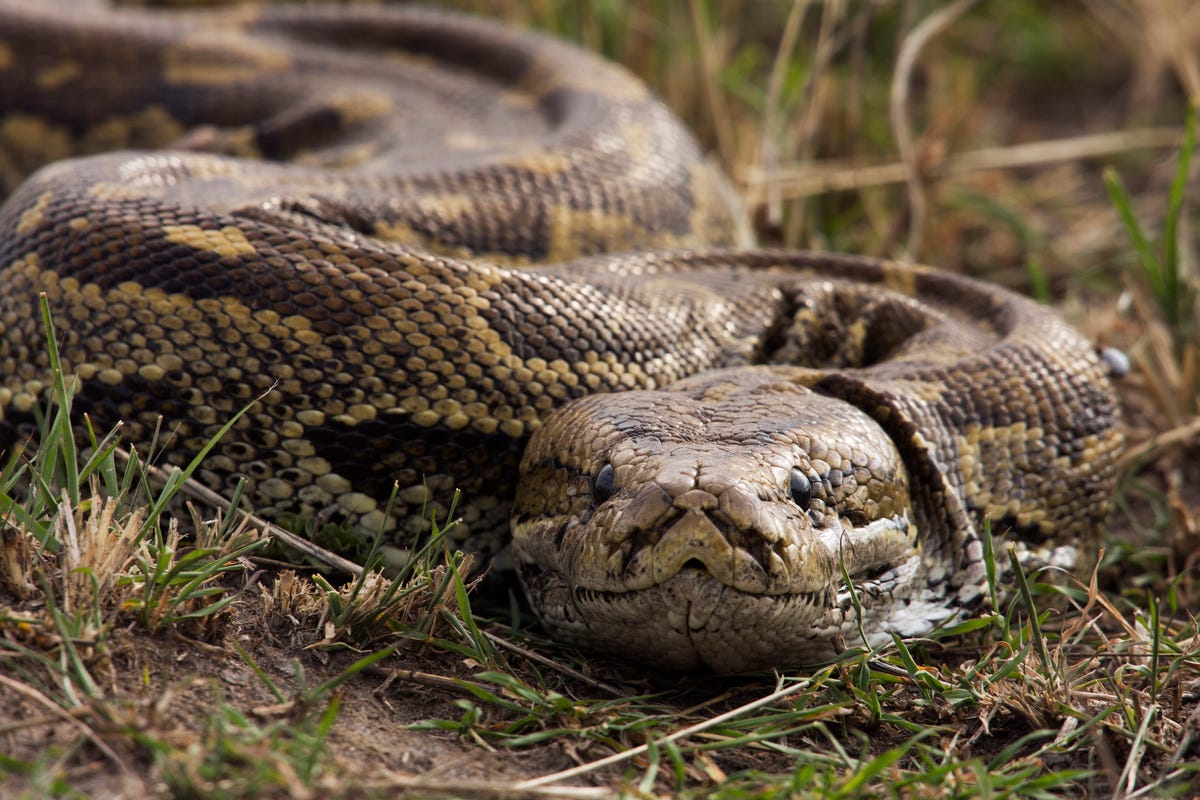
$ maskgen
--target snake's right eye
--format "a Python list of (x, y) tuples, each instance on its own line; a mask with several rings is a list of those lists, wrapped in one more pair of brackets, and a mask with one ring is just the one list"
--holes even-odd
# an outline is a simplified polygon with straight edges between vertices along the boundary
[(597, 506), (607, 501), (613, 495), (615, 488), (615, 477), (614, 470), (611, 464), (605, 464), (593, 478), (591, 488), (594, 501)]

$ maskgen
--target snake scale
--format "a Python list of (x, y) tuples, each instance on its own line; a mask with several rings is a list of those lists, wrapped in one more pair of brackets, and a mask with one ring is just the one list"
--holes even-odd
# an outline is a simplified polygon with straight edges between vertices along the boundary
[(269, 517), (331, 521), (401, 551), (414, 546), (461, 488), (453, 545), (513, 560), (534, 610), (553, 633), (598, 650), (679, 669), (730, 671), (824, 659), (864, 630), (869, 641), (922, 632), (985, 601), (984, 521), (1029, 564), (1071, 565), (1088, 554), (1109, 503), (1121, 433), (1107, 368), (1086, 340), (1047, 309), (1004, 290), (930, 268), (832, 254), (748, 249), (735, 197), (680, 124), (626, 71), (567, 45), (485, 21), (411, 8), (349, 7), (154, 11), (0, 0), (0, 286), (0, 445), (9, 450), (28, 436), (51, 381), (37, 298), (49, 297), (66, 369), (78, 379), (76, 406), (99, 430), (123, 420), (123, 438), (162, 463), (184, 465), (243, 406), (253, 405), (206, 459), (197, 476), (226, 493), (242, 478), (251, 507)]

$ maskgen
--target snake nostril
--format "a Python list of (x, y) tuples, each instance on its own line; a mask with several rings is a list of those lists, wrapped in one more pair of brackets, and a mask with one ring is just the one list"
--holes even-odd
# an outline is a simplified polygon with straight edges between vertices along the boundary
[(719, 501), (718, 497), (707, 491), (700, 489), (693, 489), (675, 497), (672, 501), (673, 507), (681, 511), (691, 511), (707, 513), (711, 516), (719, 507)]

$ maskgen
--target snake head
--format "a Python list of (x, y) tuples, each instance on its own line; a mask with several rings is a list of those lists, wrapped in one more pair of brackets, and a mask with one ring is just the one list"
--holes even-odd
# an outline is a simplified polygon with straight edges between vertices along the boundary
[(857, 628), (847, 574), (864, 610), (910, 581), (920, 561), (911, 514), (906, 468), (893, 442), (872, 419), (854, 407), (786, 380), (769, 368), (748, 367), (710, 373), (672, 385), (667, 391), (639, 391), (585, 397), (555, 412), (529, 442), (522, 464), (512, 525), (518, 570), (535, 612), (556, 635), (592, 649), (685, 670), (704, 665), (721, 673), (817, 660), (833, 655), (843, 635)]

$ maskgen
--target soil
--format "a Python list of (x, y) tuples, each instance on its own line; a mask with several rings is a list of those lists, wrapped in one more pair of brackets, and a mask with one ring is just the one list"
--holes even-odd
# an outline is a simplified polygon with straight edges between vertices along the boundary
[[(223, 621), (213, 643), (174, 634), (152, 634), (136, 622), (113, 630), (91, 669), (104, 701), (68, 714), (51, 708), (52, 702), (6, 681), (0, 684), (0, 754), (19, 763), (57, 763), (54, 771), (75, 791), (88, 798), (143, 798), (179, 796), (179, 787), (168, 780), (170, 769), (191, 769), (192, 789), (207, 783), (184, 753), (196, 748), (231, 759), (258, 757), (271, 764), (270, 748), (256, 749), (241, 738), (242, 750), (215, 749), (211, 717), (234, 708), (259, 729), (320, 716), (325, 702), (307, 708), (300, 701), (306, 690), (342, 674), (364, 653), (322, 650), (306, 646), (320, 639), (320, 626), (266, 609), (261, 597), (247, 591)], [(409, 729), (415, 722), (461, 719), (468, 693), (451, 687), (423, 685), (419, 680), (476, 679), (481, 665), (458, 655), (425, 647), (400, 652), (342, 683), (336, 693), (340, 708), (327, 740), (326, 781), (318, 781), (315, 796), (298, 781), (285, 790), (278, 786), (248, 793), (243, 785), (223, 796), (252, 797), (362, 796), (361, 791), (418, 784), (437, 794), (482, 794), (610, 755), (613, 749), (575, 737), (552, 737), (540, 744), (516, 749), (493, 746), (470, 734)], [(772, 690), (761, 681), (731, 682), (701, 677), (680, 683), (674, 675), (655, 686), (620, 665), (600, 663), (596, 672), (635, 693), (657, 691), (680, 710), (705, 702), (732, 707)], [(785, 757), (732, 751), (711, 759), (717, 770), (787, 771), (795, 765)], [(647, 764), (644, 757), (567, 782), (575, 786), (618, 787), (641, 776)], [(30, 776), (0, 771), (0, 797), (42, 796), (49, 788), (32, 783)], [(501, 726), (513, 720), (483, 703), (479, 727)], [(598, 689), (568, 677), (558, 690), (595, 699)], [(155, 760), (152, 739), (176, 749), (168, 768)], [(531, 674), (519, 655), (510, 660), (517, 673)], [(221, 781), (211, 780), (208, 788), (219, 793)]]

